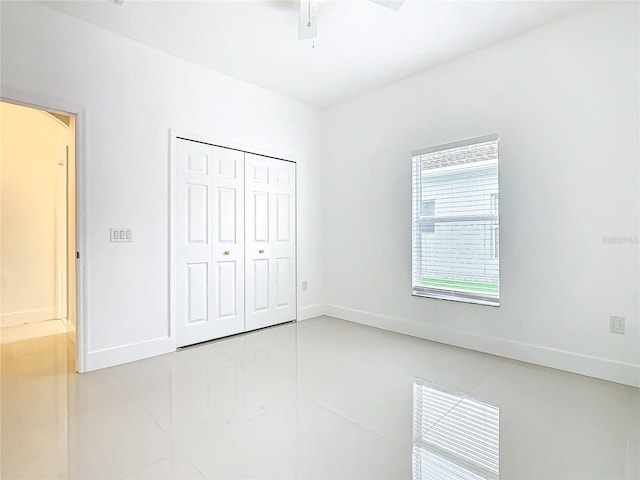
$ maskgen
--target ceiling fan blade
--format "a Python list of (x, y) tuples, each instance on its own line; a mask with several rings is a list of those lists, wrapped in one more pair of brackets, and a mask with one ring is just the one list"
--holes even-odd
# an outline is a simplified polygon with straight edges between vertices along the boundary
[(397, 11), (400, 9), (405, 2), (405, 0), (370, 0), (373, 2), (390, 9)]
[(300, 0), (299, 25), (299, 40), (311, 39), (317, 36), (317, 15), (318, 0)]

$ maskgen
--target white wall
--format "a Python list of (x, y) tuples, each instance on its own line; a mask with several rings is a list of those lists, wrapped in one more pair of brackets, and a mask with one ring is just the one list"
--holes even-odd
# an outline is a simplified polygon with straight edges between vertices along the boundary
[[(638, 312), (638, 244), (605, 244), (603, 236), (638, 236), (638, 7), (634, 4), (605, 4), (360, 97), (322, 113), (310, 107), (175, 58), (33, 3), (1, 2), (1, 86), (81, 104), (86, 107), (87, 247), (82, 260), (87, 263), (88, 368), (95, 368), (168, 351), (168, 176), (169, 128), (176, 128), (298, 161), (298, 279), (309, 281), (309, 292), (299, 292), (299, 318), (325, 313), (429, 338), (632, 384), (640, 384)], [(414, 149), (490, 133), (501, 135), (501, 252), (502, 306), (495, 308), (410, 297), (410, 153)], [(109, 226), (133, 227), (135, 243), (109, 244)], [(627, 335), (608, 334), (608, 315), (626, 316)]]
[(64, 168), (57, 163), (65, 158), (66, 146), (70, 139), (70, 129), (61, 122), (45, 112), (1, 102), (0, 107), (0, 166), (1, 176), (0, 273), (0, 312), (1, 326), (7, 326), (59, 318), (58, 278), (60, 250), (57, 237), (58, 182), (63, 179)]
[[(640, 385), (639, 278), (638, 226), (639, 222), (639, 94), (638, 5), (634, 3), (610, 3), (589, 8), (577, 15), (517, 37), (339, 105), (326, 114), (322, 133), (324, 170), (324, 243), (328, 314), (381, 327), (630, 384)], [(501, 260), (501, 306), (496, 308), (411, 297), (411, 180), (410, 158), (412, 150), (492, 133), (500, 134)], [(626, 317), (626, 335), (609, 334), (609, 315)], [(635, 237), (635, 243), (606, 244), (602, 237)]]
[[(169, 128), (215, 137), (220, 143), (242, 145), (298, 162), (298, 206), (300, 214), (298, 224), (298, 279), (309, 281), (309, 291), (299, 295), (299, 316), (313, 314), (313, 306), (321, 303), (320, 234), (319, 169), (317, 151), (318, 111), (305, 105), (178, 59), (33, 3), (2, 2), (2, 89), (10, 88), (73, 102), (86, 108), (87, 149), (85, 158), (87, 203), (86, 218), (87, 251), (81, 253), (88, 266), (87, 286), (88, 368), (92, 369), (170, 350), (168, 308), (168, 184)], [(109, 244), (110, 226), (133, 228), (135, 241), (131, 244)]]

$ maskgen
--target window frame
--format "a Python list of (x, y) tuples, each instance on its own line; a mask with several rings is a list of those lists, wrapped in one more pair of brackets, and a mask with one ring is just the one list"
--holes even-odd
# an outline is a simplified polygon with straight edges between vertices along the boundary
[[(420, 166), (420, 172), (416, 173), (416, 166), (415, 157), (423, 155), (482, 143), (495, 142), (499, 151), (499, 137), (497, 133), (434, 146), (412, 152), (412, 217), (411, 221), (412, 227), (411, 235), (412, 239), (411, 252), (412, 252), (411, 271), (412, 296), (418, 297), (439, 299), (490, 306), (499, 307), (501, 302), (501, 269), (499, 240), (500, 212), (500, 181), (499, 154), (496, 162), (498, 190), (496, 194), (491, 194), (491, 215), (469, 215), (464, 219), (480, 219), (493, 222), (490, 227), (491, 247), (491, 259), (498, 261), (498, 295), (483, 294), (478, 292), (467, 292), (429, 286), (416, 285), (415, 281), (417, 265), (422, 263), (417, 253), (420, 226), (425, 222), (433, 222), (435, 232), (435, 223), (447, 217), (438, 215), (423, 217), (421, 209), (421, 199), (416, 197), (416, 174), (423, 175)], [(455, 221), (454, 216), (446, 221)], [(458, 216), (459, 220), (466, 216)], [(421, 215), (416, 215), (417, 211)]]

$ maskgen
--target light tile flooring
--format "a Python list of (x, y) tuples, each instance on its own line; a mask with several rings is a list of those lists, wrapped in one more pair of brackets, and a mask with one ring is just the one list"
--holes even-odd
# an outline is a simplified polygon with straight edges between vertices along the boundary
[(187, 349), (151, 359), (81, 375), (73, 374), (65, 334), (2, 344), (2, 478), (229, 478), (404, 479), (413, 478), (496, 478), (499, 457), (499, 478), (640, 479), (640, 390), (379, 330), (327, 317), (288, 324)]
[(67, 332), (67, 327), (61, 320), (56, 319), (34, 323), (24, 324), (0, 329), (0, 344), (8, 344), (41, 337), (59, 334)]

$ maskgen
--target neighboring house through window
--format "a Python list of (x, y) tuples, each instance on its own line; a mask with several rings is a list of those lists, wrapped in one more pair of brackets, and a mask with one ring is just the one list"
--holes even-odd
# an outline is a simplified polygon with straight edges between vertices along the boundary
[(498, 141), (497, 134), (421, 150), (413, 154), (413, 295), (494, 305), (499, 305), (500, 295), (499, 270), (499, 194), (498, 171)]

